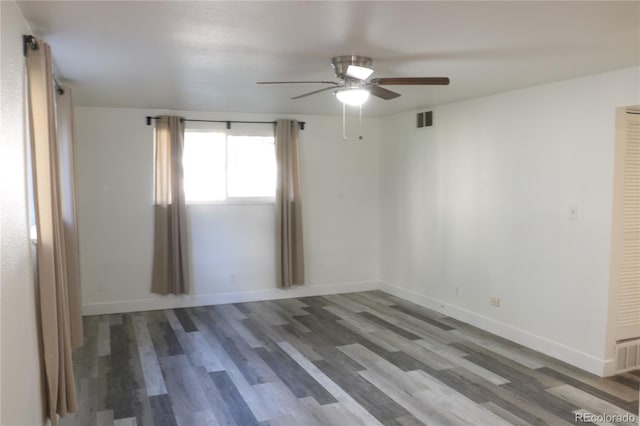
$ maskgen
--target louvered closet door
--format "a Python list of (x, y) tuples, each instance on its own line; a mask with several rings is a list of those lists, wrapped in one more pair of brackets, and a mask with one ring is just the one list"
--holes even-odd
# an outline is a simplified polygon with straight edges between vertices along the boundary
[(617, 332), (616, 340), (630, 339), (640, 337), (640, 114), (628, 112), (624, 113), (625, 127), (624, 147), (616, 152), (624, 158), (616, 158), (616, 167), (623, 167), (622, 173), (618, 174), (622, 187), (617, 192), (618, 196), (614, 210), (617, 214), (618, 226), (614, 228), (614, 232), (618, 232), (618, 238), (614, 237), (614, 241), (618, 241), (619, 246), (617, 252), (618, 271)]

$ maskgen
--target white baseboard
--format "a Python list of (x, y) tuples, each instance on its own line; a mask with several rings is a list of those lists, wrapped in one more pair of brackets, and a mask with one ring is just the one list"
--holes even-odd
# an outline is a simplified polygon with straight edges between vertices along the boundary
[(607, 377), (612, 376), (618, 373), (616, 363), (614, 359), (604, 360), (603, 375), (605, 377)]
[(380, 290), (436, 311), (527, 347), (599, 376), (611, 375), (613, 361), (600, 359), (562, 344), (451, 304), (433, 298), (428, 296), (387, 283), (375, 281), (363, 281), (337, 284), (296, 286), (289, 289), (268, 289), (200, 295), (170, 296), (153, 295), (151, 298), (143, 299), (84, 304), (82, 308), (83, 315), (94, 315), (120, 313), (222, 304), (314, 296), (375, 290)]
[(87, 303), (82, 306), (82, 312), (83, 316), (166, 309), (235, 303), (313, 296), (376, 290), (380, 288), (380, 283), (376, 281), (364, 281), (360, 282), (341, 283), (326, 285), (311, 285), (297, 286), (287, 289), (280, 289), (276, 288), (212, 294), (179, 296), (171, 295), (163, 296), (153, 294), (151, 298), (142, 299), (93, 303)]
[(446, 315), (534, 350), (584, 370), (602, 377), (606, 373), (605, 369), (610, 362), (606, 360), (597, 358), (591, 355), (546, 338), (478, 314), (468, 310), (433, 298), (428, 296), (387, 283), (381, 282), (379, 289), (393, 295), (410, 301)]

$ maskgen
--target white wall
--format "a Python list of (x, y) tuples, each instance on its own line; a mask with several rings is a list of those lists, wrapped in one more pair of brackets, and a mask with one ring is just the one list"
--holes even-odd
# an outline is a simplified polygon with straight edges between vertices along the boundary
[[(434, 127), (415, 129), (415, 112), (383, 118), (381, 154), (382, 256), (381, 277), (388, 291), (407, 297), (600, 375), (604, 366), (612, 199), (613, 153), (615, 107), (639, 104), (638, 68), (633, 68), (440, 106), (434, 109)], [(570, 204), (578, 205), (578, 221), (568, 220)], [(491, 295), (501, 298), (500, 308), (489, 306)]]
[[(152, 169), (153, 129), (145, 124), (145, 116), (158, 114), (165, 111), (130, 109), (78, 107), (75, 111), (82, 288), (85, 314), (262, 299), (358, 290), (377, 287), (379, 251), (379, 132), (377, 120), (367, 120), (364, 127), (365, 141), (344, 143), (341, 139), (341, 120), (337, 118), (310, 116), (293, 117), (306, 122), (305, 130), (301, 132), (304, 197), (304, 220), (306, 273), (307, 285), (287, 291), (275, 289), (274, 250), (275, 225), (272, 205), (195, 205), (189, 207), (192, 230), (195, 292), (189, 297), (159, 296), (150, 293), (152, 250)], [(174, 112), (189, 118), (252, 120), (274, 120), (275, 116), (224, 113)], [(356, 125), (350, 121), (351, 134), (355, 133)]]
[[(81, 264), (85, 313), (101, 313), (350, 291), (376, 287), (381, 277), (385, 290), (429, 306), (600, 375), (606, 362), (605, 345), (611, 215), (614, 115), (616, 106), (639, 104), (638, 69), (634, 68), (510, 92), (436, 107), (433, 128), (415, 129), (415, 112), (365, 121), (365, 143), (341, 142), (339, 118), (306, 116), (292, 117), (308, 121), (303, 136), (307, 286), (287, 291), (273, 289), (273, 213), (270, 205), (225, 205), (191, 206), (195, 293), (186, 297), (163, 297), (149, 294), (152, 247), (152, 127), (146, 125), (143, 117), (168, 111), (81, 107), (76, 109)], [(251, 120), (273, 120), (274, 116), (225, 113), (173, 112), (192, 118)], [(578, 205), (578, 221), (568, 221), (569, 205)], [(499, 309), (488, 304), (491, 295), (502, 299)]]
[(43, 418), (41, 368), (39, 355), (36, 306), (36, 294), (34, 286), (32, 247), (29, 236), (26, 166), (26, 132), (24, 96), (24, 59), (22, 49), (22, 35), (31, 32), (14, 1), (1, 1), (0, 6), (1, 23), (0, 92), (0, 132), (1, 136), (0, 167), (0, 191), (2, 195), (0, 207), (0, 233), (1, 237), (0, 252), (0, 348), (0, 425), (32, 425), (44, 424)]

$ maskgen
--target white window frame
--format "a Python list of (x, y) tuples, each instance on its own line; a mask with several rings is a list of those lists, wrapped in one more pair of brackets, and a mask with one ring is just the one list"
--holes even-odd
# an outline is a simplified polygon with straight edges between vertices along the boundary
[[(228, 190), (229, 162), (228, 137), (233, 136), (275, 137), (275, 133), (272, 125), (270, 125), (270, 131), (262, 130), (252, 130), (246, 132), (230, 130), (222, 127), (208, 125), (193, 125), (189, 122), (189, 126), (185, 128), (185, 140), (187, 132), (216, 133), (221, 133), (225, 134), (225, 200), (208, 200), (194, 201), (186, 200), (186, 206), (192, 205), (196, 206), (211, 205), (271, 205), (275, 204), (275, 195), (268, 197), (245, 197), (229, 196)], [(275, 154), (275, 139), (274, 141), (274, 156)]]

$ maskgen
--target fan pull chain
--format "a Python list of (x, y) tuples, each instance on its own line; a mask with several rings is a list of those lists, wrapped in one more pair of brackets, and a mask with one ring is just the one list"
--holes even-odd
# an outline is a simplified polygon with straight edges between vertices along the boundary
[(363, 139), (362, 133), (363, 133), (362, 111), (362, 105), (363, 104), (359, 105), (359, 118), (360, 134), (358, 137), (358, 141), (362, 141)]
[(343, 103), (342, 106), (342, 118), (343, 124), (342, 128), (343, 132), (343, 140), (345, 141), (347, 140), (346, 129), (346, 104)]

